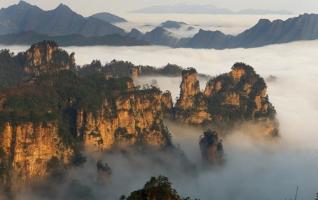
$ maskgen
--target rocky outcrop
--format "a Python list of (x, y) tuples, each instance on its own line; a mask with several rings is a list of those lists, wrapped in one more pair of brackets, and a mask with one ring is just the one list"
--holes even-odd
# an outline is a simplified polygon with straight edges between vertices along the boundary
[(162, 100), (164, 96), (162, 94), (159, 90), (154, 89), (142, 92), (132, 92), (119, 96), (112, 102), (108, 100), (105, 100), (100, 110), (95, 115), (92, 113), (84, 111), (79, 111), (77, 115), (77, 125), (78, 135), (83, 136), (84, 143), (87, 148), (92, 148), (95, 150), (107, 150), (113, 148), (126, 148), (137, 144), (144, 145), (159, 149), (163, 148), (170, 144), (169, 133), (163, 123), (164, 105), (165, 105)]
[(267, 93), (267, 87), (265, 81), (256, 73), (252, 67), (242, 63), (236, 63), (230, 72), (216, 77), (208, 81), (206, 86), (204, 92), (200, 92), (199, 83), (196, 71), (192, 69), (186, 70), (183, 72), (180, 96), (175, 106), (175, 118), (180, 121), (190, 124), (203, 125), (218, 122), (225, 122), (229, 125), (239, 121), (247, 121), (251, 120), (255, 121), (263, 127), (266, 135), (278, 135), (278, 124), (275, 118), (276, 112), (273, 106), (270, 102)]
[(197, 77), (197, 73), (195, 69), (191, 68), (190, 69), (184, 70), (182, 74), (182, 82), (180, 87), (181, 91), (180, 92), (180, 96), (175, 106), (175, 117), (176, 119), (189, 124), (199, 125), (210, 121), (212, 120), (211, 115), (207, 112), (208, 108), (206, 99), (204, 95), (200, 90), (199, 82)]
[[(170, 116), (171, 112), (172, 112), (174, 104), (173, 106), (173, 103), (172, 96), (170, 91), (166, 91), (162, 94), (161, 98), (162, 106), (163, 111), (165, 116)], [(0, 100), (0, 104), (1, 106), (1, 102)]]
[(171, 97), (170, 93), (163, 93), (157, 88), (137, 89), (130, 78), (116, 79), (106, 79), (102, 76), (86, 77), (79, 77), (72, 71), (62, 72), (56, 75), (49, 76), (44, 80), (40, 78), (26, 84), (22, 87), (8, 89), (1, 94), (0, 117), (0, 180), (7, 185), (18, 182), (22, 185), (45, 178), (50, 174), (50, 169), (54, 170), (61, 167), (65, 168), (79, 162), (76, 156), (83, 146), (87, 151), (127, 150), (131, 148), (161, 150), (172, 147), (170, 134), (163, 122), (163, 114), (172, 108)]
[(54, 123), (45, 124), (45, 123), (36, 124), (32, 123), (26, 123), (18, 125), (7, 123), (4, 125), (0, 135), (0, 160), (2, 181), (7, 185), (18, 187), (32, 181), (40, 180), (40, 178), (47, 177), (50, 172), (50, 164), (55, 164), (51, 162), (58, 162), (62, 165), (68, 165), (73, 154), (73, 149), (64, 143), (60, 138), (58, 125)]
[(29, 49), (22, 55), (22, 59), (24, 62), (24, 67), (26, 72), (37, 76), (44, 73), (50, 73), (55, 72), (61, 70), (66, 70), (71, 69), (75, 67), (75, 62), (74, 53), (69, 55), (66, 51), (60, 49), (56, 43), (52, 41), (45, 41), (32, 45), (30, 49)]
[(223, 161), (224, 157), (223, 158), (224, 153), (222, 141), (219, 137), (217, 133), (213, 131), (209, 130), (203, 133), (205, 134), (202, 136), (201, 136), (199, 144), (200, 144), (200, 148), (203, 161), (210, 164), (219, 164)]
[(111, 169), (105, 161), (104, 163), (100, 160), (99, 160), (96, 165), (97, 171), (97, 182), (100, 184), (107, 184), (109, 181), (111, 177), (112, 171)]

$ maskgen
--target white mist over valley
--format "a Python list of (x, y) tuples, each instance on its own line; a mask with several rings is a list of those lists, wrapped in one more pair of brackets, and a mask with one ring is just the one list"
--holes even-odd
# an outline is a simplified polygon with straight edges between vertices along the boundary
[(161, 24), (163, 22), (171, 20), (185, 23), (189, 26), (195, 28), (191, 30), (183, 29), (168, 29), (171, 31), (177, 36), (182, 37), (191, 37), (195, 34), (201, 29), (215, 31), (221, 31), (227, 34), (231, 34), (235, 35), (240, 33), (245, 30), (253, 26), (257, 23), (259, 19), (264, 18), (272, 20), (280, 19), (285, 20), (288, 18), (296, 16), (297, 15), (230, 15), (220, 14), (216, 15), (204, 14), (192, 14), (190, 18), (188, 14), (151, 14), (131, 13), (122, 14), (124, 18), (129, 19), (129, 22), (117, 23), (116, 25), (126, 30), (126, 31), (130, 31), (132, 28), (136, 28), (142, 32), (146, 32), (150, 31)]

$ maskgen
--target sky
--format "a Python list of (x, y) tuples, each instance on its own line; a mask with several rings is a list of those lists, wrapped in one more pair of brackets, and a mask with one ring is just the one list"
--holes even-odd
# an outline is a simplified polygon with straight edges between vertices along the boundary
[[(169, 5), (181, 3), (196, 4), (210, 4), (214, 5), (218, 7), (228, 8), (233, 10), (248, 9), (252, 8), (255, 9), (287, 10), (297, 13), (312, 12), (318, 13), (318, 1), (316, 0), (248, 0), (128, 0), (62, 0), (25, 0), (31, 4), (35, 4), (44, 9), (50, 9), (54, 8), (61, 3), (63, 3), (71, 7), (72, 9), (85, 16), (87, 16), (97, 12), (105, 11), (110, 12), (117, 14), (121, 14), (129, 12), (129, 11), (145, 7), (157, 5)], [(6, 7), (12, 4), (18, 3), (20, 0), (0, 0), (0, 7)]]

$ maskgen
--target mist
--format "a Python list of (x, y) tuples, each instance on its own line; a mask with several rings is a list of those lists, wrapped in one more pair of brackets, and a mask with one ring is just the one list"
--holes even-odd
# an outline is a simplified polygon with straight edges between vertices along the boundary
[[(262, 77), (266, 78), (271, 75), (277, 77), (277, 80), (268, 82), (268, 91), (270, 99), (277, 111), (277, 117), (280, 123), (280, 138), (276, 141), (267, 141), (250, 136), (257, 133), (247, 125), (243, 125), (224, 138), (225, 157), (226, 161), (224, 166), (208, 169), (202, 168), (198, 142), (203, 130), (199, 128), (188, 127), (170, 122), (165, 123), (172, 133), (172, 138), (175, 145), (184, 152), (189, 161), (196, 166), (192, 173), (182, 169), (183, 162), (167, 158), (163, 155), (143, 154), (132, 155), (114, 154), (104, 154), (98, 155), (109, 164), (113, 172), (111, 182), (102, 189), (96, 186), (95, 191), (99, 198), (116, 199), (122, 194), (126, 195), (133, 190), (141, 188), (149, 178), (160, 174), (168, 176), (174, 186), (181, 195), (206, 200), (245, 200), (249, 199), (270, 200), (280, 200), (291, 199), (295, 196), (296, 187), (299, 186), (298, 200), (313, 200), (318, 190), (318, 176), (316, 172), (318, 165), (318, 122), (318, 84), (317, 51), (318, 41), (306, 41), (251, 49), (211, 50), (201, 49), (175, 49), (164, 47), (108, 47), (104, 46), (88, 47), (67, 47), (67, 51), (76, 53), (76, 59), (78, 64), (90, 63), (92, 59), (99, 59), (104, 63), (114, 59), (131, 61), (135, 64), (150, 65), (160, 67), (170, 63), (177, 64), (184, 67), (194, 67), (199, 72), (213, 76), (230, 71), (231, 66), (236, 62), (244, 62), (252, 66)], [(178, 95), (181, 78), (151, 77), (145, 77), (135, 80), (136, 84), (155, 83), (163, 90), (169, 89), (173, 95), (173, 101)], [(81, 180), (94, 188), (94, 181), (90, 178), (95, 171), (95, 162), (88, 160), (84, 167), (70, 172), (69, 177)], [(6, 47), (15, 51), (27, 49), (25, 47), (14, 46)], [(203, 90), (206, 84), (201, 80), (200, 86)], [(161, 161), (155, 163), (154, 159)], [(89, 158), (95, 160), (98, 158)]]
[(192, 36), (199, 31), (200, 27), (201, 29), (214, 31), (218, 30), (228, 34), (233, 34), (235, 35), (253, 26), (257, 23), (259, 19), (264, 18), (271, 20), (280, 19), (284, 20), (288, 18), (295, 16), (293, 15), (233, 15), (227, 15), (221, 14), (217, 15), (203, 14), (194, 14), (189, 17), (189, 14), (151, 14), (129, 13), (121, 15), (125, 18), (130, 22), (115, 24), (129, 32), (132, 28), (136, 28), (143, 32), (147, 32), (150, 31), (161, 24), (163, 22), (170, 20), (185, 22), (186, 23), (194, 28), (194, 30), (177, 30), (169, 29), (177, 36), (183, 37), (187, 37)]

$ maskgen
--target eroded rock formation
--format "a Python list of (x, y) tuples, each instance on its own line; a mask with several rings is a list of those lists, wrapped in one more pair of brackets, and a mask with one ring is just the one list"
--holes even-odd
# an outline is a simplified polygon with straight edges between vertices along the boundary
[(118, 148), (126, 148), (137, 144), (149, 146), (160, 149), (170, 144), (169, 132), (163, 123), (163, 115), (166, 108), (162, 100), (163, 96), (160, 90), (154, 89), (152, 90), (134, 92), (130, 92), (124, 95), (119, 95), (112, 101), (106, 99), (100, 109), (94, 114), (90, 112), (80, 111), (77, 114), (77, 134), (83, 136), (85, 146), (101, 150), (107, 150), (115, 147)]
[(200, 92), (199, 84), (196, 71), (192, 69), (186, 70), (183, 73), (182, 79), (180, 97), (177, 102), (175, 108), (175, 117), (176, 119), (189, 124), (202, 125), (217, 122), (226, 122), (229, 124), (240, 121), (255, 121), (266, 130), (263, 134), (274, 136), (278, 134), (278, 124), (275, 118), (276, 112), (273, 106), (270, 102), (267, 93), (267, 87), (265, 81), (256, 73), (252, 67), (242, 63), (236, 63), (232, 68), (231, 72), (221, 75), (209, 80), (205, 88), (204, 92)]
[(48, 73), (55, 72), (61, 70), (66, 70), (71, 69), (75, 67), (75, 60), (74, 53), (69, 54), (65, 51), (59, 48), (55, 42), (51, 41), (45, 41), (32, 45), (24, 54), (20, 54), (22, 62), (26, 72), (38, 76), (44, 73)]
[(5, 123), (2, 128), (0, 135), (0, 164), (2, 180), (4, 184), (12, 184), (15, 188), (25, 184), (30, 180), (35, 181), (39, 178), (48, 176), (50, 169), (49, 163), (55, 161), (60, 162), (61, 165), (67, 165), (70, 161), (74, 152), (72, 148), (63, 142), (60, 137), (58, 124), (54, 123), (39, 123), (37, 124), (29, 122), (18, 125), (11, 123)]
[(210, 164), (221, 164), (224, 159), (223, 154), (224, 156), (224, 153), (222, 141), (219, 137), (217, 133), (214, 131), (209, 130), (203, 133), (205, 134), (202, 136), (201, 136), (199, 144), (200, 144), (201, 154), (204, 162), (206, 162)]
[(112, 171), (108, 164), (107, 163), (100, 160), (99, 160), (96, 165), (97, 171), (97, 182), (100, 184), (107, 184), (109, 181), (111, 177)]
[(196, 70), (192, 68), (184, 70), (182, 74), (182, 82), (180, 87), (181, 91), (180, 92), (180, 96), (176, 103), (175, 108), (175, 118), (183, 122), (196, 125), (205, 123), (211, 121), (212, 119), (211, 115), (208, 113), (207, 100), (202, 92), (201, 92)]
[(170, 92), (162, 93), (158, 88), (139, 89), (135, 87), (131, 78), (107, 78), (101, 73), (94, 73), (87, 75), (78, 75), (72, 68), (75, 64), (73, 57), (58, 48), (54, 42), (43, 42), (34, 45), (25, 53), (21, 53), (17, 56), (24, 62), (28, 73), (33, 74), (32, 80), (16, 87), (7, 88), (1, 92), (0, 99), (0, 178), (3, 184), (11, 186), (10, 182), (25, 184), (37, 180), (41, 180), (50, 174), (50, 166), (61, 166), (66, 168), (76, 162), (80, 162), (76, 158), (81, 146), (91, 151), (104, 151), (116, 148), (126, 149), (137, 146), (159, 150), (170, 147), (172, 144), (169, 132), (163, 122), (163, 116), (171, 110), (173, 106)]

